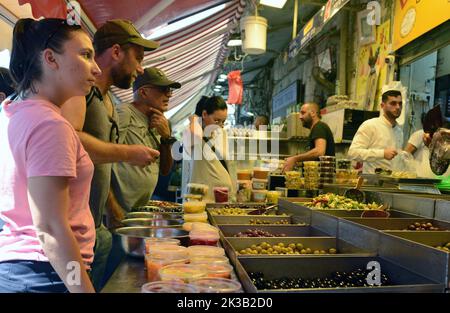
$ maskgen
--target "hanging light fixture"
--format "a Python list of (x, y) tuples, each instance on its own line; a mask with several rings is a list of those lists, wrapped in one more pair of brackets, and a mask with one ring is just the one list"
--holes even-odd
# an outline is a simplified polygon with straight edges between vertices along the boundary
[(260, 4), (272, 7), (279, 8), (279, 9), (283, 8), (287, 0), (260, 0)]

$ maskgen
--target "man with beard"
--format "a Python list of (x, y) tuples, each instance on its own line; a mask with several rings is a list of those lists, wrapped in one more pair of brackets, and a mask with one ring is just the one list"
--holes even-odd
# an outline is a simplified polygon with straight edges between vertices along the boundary
[[(62, 106), (62, 113), (65, 118), (70, 121), (79, 135), (83, 145), (95, 165), (94, 175), (91, 183), (90, 204), (96, 227), (96, 243), (94, 249), (95, 255), (91, 271), (91, 275), (95, 289), (100, 292), (104, 282), (104, 276), (107, 260), (112, 244), (112, 235), (103, 224), (104, 215), (111, 184), (111, 170), (113, 162), (126, 162), (132, 165), (144, 167), (149, 165), (158, 158), (159, 152), (143, 145), (130, 145), (118, 144), (118, 118), (109, 89), (113, 85), (122, 89), (128, 89), (138, 74), (143, 74), (143, 69), (141, 65), (145, 51), (150, 51), (158, 48), (159, 44), (153, 41), (143, 39), (132, 23), (126, 20), (110, 20), (98, 29), (94, 36), (95, 60), (102, 72), (88, 96), (84, 98), (73, 98), (69, 101), (78, 103)], [(94, 57), (92, 54), (85, 57)]]
[(304, 161), (311, 161), (318, 160), (319, 157), (324, 155), (331, 156), (335, 156), (335, 145), (333, 135), (328, 125), (320, 120), (320, 109), (318, 104), (314, 103), (305, 103), (301, 108), (300, 115), (300, 119), (302, 122), (303, 126), (311, 130), (308, 138), (309, 142), (310, 150), (301, 154), (287, 158), (283, 171), (291, 171), (297, 162)]
[(348, 152), (348, 155), (352, 160), (363, 161), (363, 173), (368, 173), (373, 174), (376, 168), (391, 169), (391, 162), (402, 148), (403, 144), (403, 135), (402, 128), (397, 124), (396, 120), (401, 115), (402, 107), (402, 96), (400, 91), (396, 90), (389, 90), (382, 94), (381, 111), (380, 117), (370, 119), (362, 123), (354, 137)]

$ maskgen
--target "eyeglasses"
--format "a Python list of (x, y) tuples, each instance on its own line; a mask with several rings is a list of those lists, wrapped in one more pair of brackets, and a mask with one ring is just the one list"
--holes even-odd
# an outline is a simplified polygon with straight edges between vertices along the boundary
[(141, 87), (143, 88), (147, 88), (159, 90), (162, 93), (168, 94), (166, 93), (172, 93), (173, 91), (173, 89), (171, 87), (167, 86), (156, 86), (148, 85), (146, 86)]

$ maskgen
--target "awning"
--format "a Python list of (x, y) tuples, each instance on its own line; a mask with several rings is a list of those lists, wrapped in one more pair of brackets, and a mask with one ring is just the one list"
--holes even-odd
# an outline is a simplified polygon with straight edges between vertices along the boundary
[[(144, 67), (150, 66), (154, 66), (163, 70), (171, 80), (179, 81), (182, 85), (180, 89), (175, 91), (171, 100), (169, 108), (170, 109), (184, 102), (209, 84), (212, 83), (223, 63), (227, 53), (227, 49), (226, 45), (230, 29), (234, 28), (243, 11), (245, 1), (241, 0), (228, 2), (223, 10), (195, 24), (163, 37), (155, 38), (162, 46), (153, 52), (148, 53), (144, 58)], [(112, 89), (115, 95), (123, 102), (130, 102), (132, 99), (132, 90), (123, 90), (113, 87)]]

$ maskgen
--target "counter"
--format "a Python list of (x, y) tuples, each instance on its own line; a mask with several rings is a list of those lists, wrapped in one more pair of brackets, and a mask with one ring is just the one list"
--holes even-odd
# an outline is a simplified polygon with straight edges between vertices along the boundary
[(140, 293), (142, 285), (144, 285), (147, 281), (145, 270), (144, 260), (130, 257), (127, 257), (118, 267), (113, 274), (101, 292), (104, 293)]

